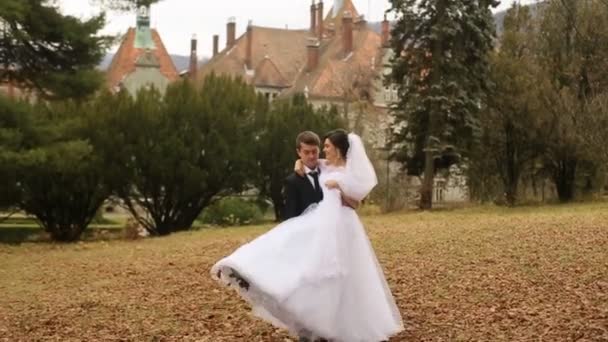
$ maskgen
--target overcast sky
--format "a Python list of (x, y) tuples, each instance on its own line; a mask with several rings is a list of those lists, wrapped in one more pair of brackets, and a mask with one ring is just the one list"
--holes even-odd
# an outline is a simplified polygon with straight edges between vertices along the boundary
[[(171, 54), (189, 55), (189, 42), (192, 35), (196, 34), (199, 41), (199, 56), (210, 56), (212, 49), (212, 35), (220, 34), (220, 50), (225, 44), (225, 25), (229, 17), (235, 17), (237, 22), (237, 37), (244, 31), (249, 20), (253, 20), (253, 25), (273, 27), (306, 28), (309, 24), (309, 16), (310, 0), (164, 0), (151, 7), (151, 18), (152, 24), (160, 33), (165, 45)], [(57, 0), (64, 13), (86, 18), (100, 11), (90, 0)], [(384, 12), (389, 6), (389, 0), (353, 0), (358, 9), (370, 21), (380, 21)], [(127, 13), (119, 14), (110, 12), (104, 33), (115, 34), (123, 33), (130, 27), (135, 26), (135, 14)], [(519, 0), (503, 0), (498, 10), (506, 9), (514, 2)], [(328, 11), (334, 0), (325, 0), (325, 10)], [(520, 0), (524, 3), (534, 2), (534, 0)]]

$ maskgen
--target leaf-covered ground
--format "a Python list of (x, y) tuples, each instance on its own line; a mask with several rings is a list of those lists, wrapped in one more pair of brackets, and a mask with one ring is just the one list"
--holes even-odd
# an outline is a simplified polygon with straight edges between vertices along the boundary
[[(393, 341), (608, 341), (608, 204), (582, 205), (514, 209), (478, 208), (447, 212), (398, 214), (364, 218), (368, 231), (404, 318), (406, 330)], [(250, 316), (246, 305), (229, 290), (218, 286), (207, 274), (213, 262), (264, 231), (267, 227), (206, 230), (179, 234), (166, 238), (135, 241), (90, 242), (72, 245), (26, 244), (18, 246), (0, 245), (0, 341), (99, 341), (290, 341), (287, 335)]]

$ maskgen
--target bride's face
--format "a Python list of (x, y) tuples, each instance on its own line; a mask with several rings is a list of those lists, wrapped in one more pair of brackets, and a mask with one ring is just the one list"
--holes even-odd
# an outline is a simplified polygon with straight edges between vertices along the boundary
[(333, 164), (339, 159), (340, 153), (338, 149), (333, 145), (329, 139), (325, 139), (324, 144), (324, 148), (323, 150), (327, 161)]

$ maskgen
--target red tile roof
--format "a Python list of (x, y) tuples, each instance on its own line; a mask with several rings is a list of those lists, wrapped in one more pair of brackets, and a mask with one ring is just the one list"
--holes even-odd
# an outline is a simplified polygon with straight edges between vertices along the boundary
[(357, 20), (358, 13), (351, 0), (345, 0), (342, 11), (335, 17), (330, 14), (325, 21), (327, 25), (341, 21), (345, 10), (350, 11), (355, 21), (353, 25), (353, 51), (348, 57), (344, 56), (341, 24), (323, 39), (319, 50), (320, 56), (318, 66), (311, 72), (305, 71), (307, 59), (307, 46), (312, 35), (309, 30), (291, 30), (253, 26), (253, 43), (252, 64), (255, 71), (254, 75), (246, 72), (245, 62), (247, 39), (246, 33), (239, 37), (233, 48), (220, 52), (199, 70), (198, 75), (200, 80), (212, 72), (242, 77), (256, 86), (288, 86), (287, 95), (308, 90), (309, 97), (318, 98), (342, 98), (344, 89), (363, 75), (378, 75), (381, 71), (380, 65), (382, 60), (381, 37), (363, 21)]
[(289, 88), (291, 85), (285, 78), (281, 73), (273, 61), (267, 56), (259, 65), (255, 70), (255, 75), (253, 80), (253, 84), (259, 87), (284, 88)]
[(369, 27), (361, 25), (353, 30), (353, 52), (347, 56), (344, 56), (342, 35), (337, 35), (332, 39), (324, 42), (321, 48), (322, 52), (318, 67), (311, 72), (302, 71), (295, 86), (290, 89), (288, 93), (301, 92), (307, 92), (311, 98), (342, 99), (349, 88), (354, 87), (353, 83), (362, 81), (366, 78), (378, 75), (381, 70), (381, 37)]
[[(252, 61), (253, 68), (257, 69), (259, 65), (267, 59), (271, 60), (275, 67), (288, 84), (293, 84), (301, 68), (305, 66), (307, 57), (306, 52), (306, 45), (309, 34), (309, 30), (290, 30), (253, 26), (253, 38)], [(242, 34), (237, 40), (234, 46), (229, 49), (225, 49), (214, 57), (199, 70), (197, 78), (202, 79), (212, 72), (219, 74), (227, 74), (247, 78), (245, 71), (245, 63), (247, 40), (246, 34)]]
[[(145, 49), (135, 48), (135, 28), (129, 28), (123, 39), (121, 44), (108, 69), (106, 79), (108, 88), (112, 89), (118, 85), (122, 80), (126, 76), (134, 71), (136, 67), (136, 62), (145, 51)], [(160, 72), (171, 81), (176, 81), (179, 77), (178, 72), (168, 52), (167, 51), (157, 30), (151, 29), (152, 35), (156, 48), (152, 51), (160, 65)]]

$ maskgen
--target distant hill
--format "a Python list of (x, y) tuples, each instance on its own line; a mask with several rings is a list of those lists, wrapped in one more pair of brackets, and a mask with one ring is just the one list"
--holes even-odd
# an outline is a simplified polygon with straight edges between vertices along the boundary
[[(506, 17), (507, 10), (502, 11), (494, 13), (494, 19), (496, 26), (497, 33), (500, 37), (503, 31), (503, 26), (505, 15)], [(369, 24), (372, 29), (381, 35), (381, 28), (382, 22), (370, 22)], [(542, 5), (542, 1), (541, 3), (532, 3), (526, 6), (531, 7), (533, 15), (536, 15), (540, 5)]]
[[(369, 22), (368, 24), (373, 30), (379, 34), (381, 34), (382, 28), (382, 23), (380, 22)], [(392, 25), (392, 22), (391, 23)]]
[[(497, 33), (499, 36), (502, 34), (504, 26), (504, 19), (507, 13), (507, 10), (503, 10), (505, 11), (497, 12), (494, 16), (495, 20), (497, 29)], [(530, 7), (532, 17), (536, 17), (540, 8), (544, 3), (545, 2), (540, 2), (536, 3), (531, 3), (525, 6)]]
[(508, 10), (503, 10), (505, 11), (501, 11), (494, 14), (494, 19), (496, 26), (496, 32), (498, 36), (501, 36), (503, 31), (504, 23), (504, 19), (506, 15), (507, 11)]
[(100, 64), (98, 67), (101, 70), (107, 70), (115, 54), (114, 53), (110, 53), (105, 55)]

